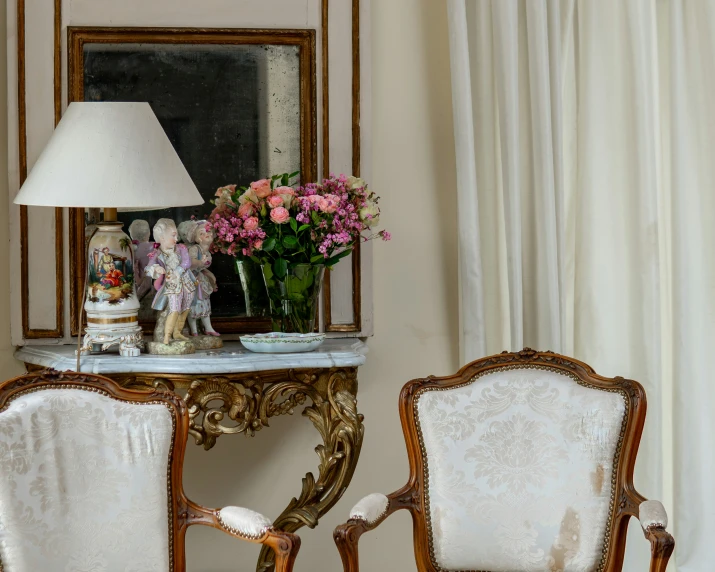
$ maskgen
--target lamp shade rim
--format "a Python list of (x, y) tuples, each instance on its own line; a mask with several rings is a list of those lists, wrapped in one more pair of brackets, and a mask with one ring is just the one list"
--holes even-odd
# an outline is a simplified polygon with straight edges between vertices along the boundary
[(34, 206), (93, 208), (111, 207), (120, 210), (156, 210), (164, 208), (201, 205), (205, 202), (151, 108), (147, 102), (73, 102), (69, 106), (40, 156), (14, 199), (15, 204)]

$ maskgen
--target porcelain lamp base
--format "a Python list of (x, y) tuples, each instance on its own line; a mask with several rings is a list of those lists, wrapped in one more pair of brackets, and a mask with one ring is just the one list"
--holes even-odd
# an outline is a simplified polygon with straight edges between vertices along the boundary
[(144, 345), (143, 335), (141, 327), (137, 325), (133, 327), (118, 329), (86, 328), (82, 347), (80, 351), (88, 351), (94, 353), (98, 353), (108, 351), (118, 345), (119, 353), (121, 357), (134, 357), (139, 356)]
[(100, 222), (89, 243), (87, 266), (88, 273), (85, 306), (87, 321), (82, 351), (101, 352), (118, 347), (121, 356), (132, 357), (139, 355), (144, 344), (142, 330), (138, 321), (138, 312), (140, 307), (135, 288), (134, 252), (131, 240), (122, 230), (122, 222)]

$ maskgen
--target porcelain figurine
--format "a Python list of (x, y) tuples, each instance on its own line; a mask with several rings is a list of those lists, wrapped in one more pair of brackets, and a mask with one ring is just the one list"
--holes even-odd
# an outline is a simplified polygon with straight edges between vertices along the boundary
[(211, 304), (210, 300), (211, 294), (217, 291), (217, 281), (215, 276), (209, 269), (212, 262), (210, 248), (214, 238), (213, 231), (205, 220), (192, 220), (183, 222), (179, 226), (179, 232), (182, 239), (187, 246), (191, 261), (191, 269), (197, 281), (197, 288), (195, 297), (190, 309), (188, 319), (191, 335), (195, 337), (199, 335), (197, 320), (200, 320), (205, 334), (217, 337), (221, 335), (216, 332), (211, 323)]
[(171, 340), (188, 341), (182, 332), (197, 290), (197, 281), (191, 270), (191, 260), (186, 245), (177, 244), (179, 236), (174, 220), (162, 218), (155, 225), (153, 231), (155, 247), (148, 256), (149, 263), (143, 272), (153, 280), (156, 292), (152, 308), (163, 312), (165, 316), (163, 339), (155, 337), (155, 341), (163, 341), (164, 346), (170, 344)]

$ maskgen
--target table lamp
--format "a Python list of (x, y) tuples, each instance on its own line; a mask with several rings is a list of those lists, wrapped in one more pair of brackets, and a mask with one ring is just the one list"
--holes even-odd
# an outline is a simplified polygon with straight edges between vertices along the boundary
[(121, 356), (138, 356), (143, 342), (142, 333), (138, 320), (139, 301), (136, 294), (134, 275), (134, 257), (131, 239), (122, 231), (123, 224), (116, 219), (117, 211), (141, 211), (204, 204), (203, 200), (148, 103), (108, 102), (73, 102), (68, 107), (52, 136), (15, 198), (14, 202), (21, 205), (104, 209), (104, 215), (89, 243), (84, 307), (87, 313), (87, 326), (82, 349), (106, 349), (118, 345)]

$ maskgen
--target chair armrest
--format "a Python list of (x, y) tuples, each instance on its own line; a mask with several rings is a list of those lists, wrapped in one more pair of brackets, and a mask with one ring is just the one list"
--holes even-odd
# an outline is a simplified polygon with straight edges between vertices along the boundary
[(221, 509), (217, 511), (217, 520), (223, 530), (235, 536), (249, 540), (256, 540), (263, 537), (268, 531), (272, 529), (272, 521), (267, 517), (259, 513), (246, 508), (230, 506)]
[(661, 502), (656, 500), (643, 501), (639, 506), (639, 520), (644, 531), (646, 531), (650, 528), (654, 527), (666, 529), (668, 522), (668, 517), (665, 509)]
[(669, 560), (675, 545), (675, 541), (671, 534), (666, 531), (668, 519), (665, 509), (660, 501), (650, 500), (642, 501), (638, 506), (638, 516), (646, 538), (651, 544), (651, 572), (665, 572)]
[(269, 518), (257, 512), (241, 507), (227, 507), (220, 509), (209, 509), (185, 499), (186, 507), (179, 516), (183, 531), (190, 525), (198, 524), (216, 528), (240, 539), (269, 546), (275, 552), (275, 572), (291, 572), (301, 544), (300, 537), (294, 534), (274, 529), (272, 522)]
[(382, 519), (387, 517), (390, 505), (390, 500), (387, 496), (380, 493), (372, 493), (359, 501), (350, 512), (349, 520), (355, 520), (362, 521), (370, 528), (377, 526)]
[(410, 483), (402, 489), (387, 496), (379, 493), (370, 494), (359, 501), (350, 512), (350, 516), (348, 522), (337, 527), (334, 532), (334, 540), (342, 559), (345, 572), (358, 572), (358, 543), (360, 536), (364, 533), (374, 529), (396, 511), (402, 509), (409, 509), (412, 513), (417, 506), (418, 496)]

